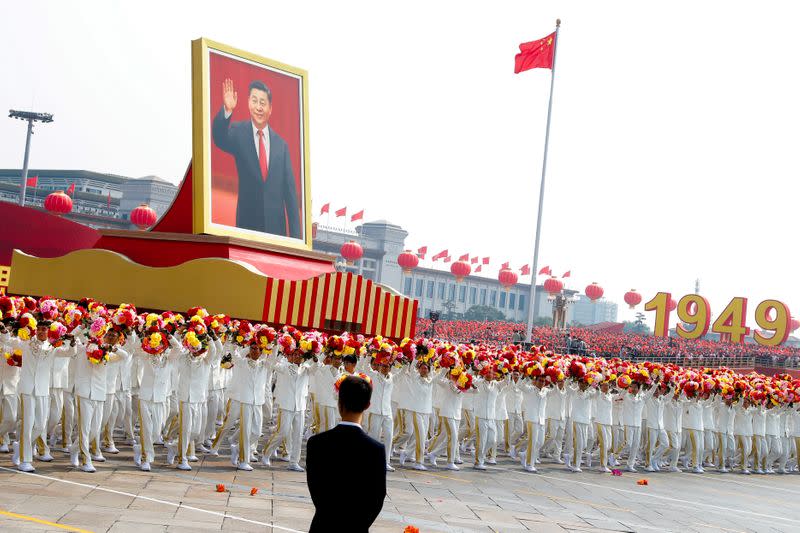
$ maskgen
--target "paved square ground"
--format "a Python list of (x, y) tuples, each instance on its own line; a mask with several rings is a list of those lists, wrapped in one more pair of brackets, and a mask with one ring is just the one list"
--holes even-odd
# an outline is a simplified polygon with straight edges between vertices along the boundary
[[(544, 463), (538, 474), (522, 472), (517, 463), (507, 458), (485, 472), (473, 471), (467, 464), (462, 471), (431, 470), (425, 473), (402, 468), (388, 475), (388, 492), (383, 511), (372, 532), (402, 532), (406, 525), (416, 525), (421, 532), (514, 531), (560, 532), (569, 531), (675, 531), (679, 532), (800, 531), (800, 475), (744, 476), (736, 474), (625, 474), (619, 477), (588, 471), (574, 475), (558, 465)], [(81, 531), (122, 533), (225, 531), (306, 531), (314, 514), (303, 474), (285, 470), (286, 463), (274, 462), (270, 470), (258, 464), (253, 472), (236, 472), (225, 457), (202, 457), (189, 473), (158, 463), (150, 473), (141, 472), (133, 465), (130, 447), (123, 447), (121, 453), (95, 465), (99, 472), (87, 475), (68, 466), (68, 458), (59, 452), (52, 464), (37, 463), (37, 474), (20, 473), (10, 467), (10, 456), (0, 456), (0, 531)], [(331, 495), (342, 499), (343, 505), (358, 501), (358, 495)], [(344, 468), (357, 468), (357, 458), (348, 466), (345, 459), (333, 456)], [(226, 493), (214, 492), (218, 482), (226, 485)], [(637, 479), (648, 478), (649, 486), (637, 486)], [(344, 531), (332, 523), (330, 532)], [(160, 458), (164, 457), (163, 448), (157, 448)], [(251, 488), (259, 491), (251, 497)]]

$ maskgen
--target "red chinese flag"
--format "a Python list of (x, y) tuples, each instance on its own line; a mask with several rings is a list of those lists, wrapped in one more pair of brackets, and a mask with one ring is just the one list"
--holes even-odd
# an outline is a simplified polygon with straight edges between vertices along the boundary
[(490, 257), (484, 257), (482, 260), (482, 264), (487, 265), (488, 265), (490, 261)]
[(479, 258), (477, 257), (473, 257), (470, 259), (470, 263), (475, 264), (477, 264), (479, 260)]
[(571, 271), (568, 271), (563, 274), (562, 278), (565, 278), (570, 277), (571, 273)]
[(26, 179), (26, 186), (29, 187), (37, 187), (38, 180), (38, 176), (34, 176)]
[(509, 262), (506, 262), (501, 265), (501, 269), (508, 269), (509, 267)]
[(545, 266), (537, 273), (540, 275), (553, 275), (549, 266)]
[(521, 275), (525, 276), (530, 275), (530, 266), (527, 264), (520, 268)]
[(482, 269), (482, 265), (478, 265), (475, 271), (475, 273), (477, 273), (481, 272)]
[(434, 256), (434, 260), (436, 259), (440, 259), (446, 257), (448, 254), (448, 250), (446, 249), (442, 251)]
[(427, 246), (422, 246), (417, 250), (418, 255), (425, 256), (423, 255), (427, 254)]
[(320, 214), (323, 215), (321, 214), (329, 213), (330, 211), (330, 203), (327, 203), (322, 206)]
[(74, 193), (76, 184), (74, 183), (72, 183), (66, 192), (67, 195), (72, 196)]
[(345, 216), (347, 208), (345, 207), (335, 211), (335, 216), (338, 217)]
[(449, 256), (448, 256), (444, 258), (444, 262), (447, 263), (451, 261), (451, 257)]
[(459, 257), (459, 261), (468, 261), (469, 259), (469, 254), (465, 254)]
[(352, 215), (351, 220), (352, 221), (360, 220), (363, 219), (364, 214), (364, 210), (362, 210)]
[(539, 40), (525, 43), (519, 44), (520, 52), (515, 57), (515, 67), (514, 72), (517, 73), (536, 68), (547, 68), (552, 69), (556, 39), (556, 34), (555, 32)]

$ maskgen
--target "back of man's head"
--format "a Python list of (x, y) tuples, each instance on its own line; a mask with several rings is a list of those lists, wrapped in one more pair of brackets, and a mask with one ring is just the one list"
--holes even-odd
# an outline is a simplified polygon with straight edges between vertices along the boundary
[(361, 413), (369, 407), (371, 398), (372, 390), (371, 384), (364, 379), (358, 376), (351, 375), (344, 379), (340, 385), (339, 392), (339, 405), (340, 411), (354, 414)]

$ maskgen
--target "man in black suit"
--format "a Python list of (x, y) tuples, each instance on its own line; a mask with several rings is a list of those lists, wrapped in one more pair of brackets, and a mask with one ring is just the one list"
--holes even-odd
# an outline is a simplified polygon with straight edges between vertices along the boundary
[(311, 437), (308, 441), (306, 465), (308, 487), (316, 509), (309, 533), (346, 531), (350, 533), (368, 532), (369, 528), (381, 511), (386, 493), (386, 465), (384, 445), (368, 436), (360, 426), (363, 412), (369, 406), (372, 392), (372, 385), (359, 376), (351, 375), (340, 384), (338, 405), (342, 420), (335, 428)]
[(234, 89), (232, 80), (226, 79), (223, 83), (223, 107), (214, 118), (212, 126), (213, 141), (220, 149), (232, 155), (235, 159), (239, 183), (236, 216), (236, 227), (296, 238), (302, 238), (295, 181), (287, 144), (268, 124), (272, 109), (272, 97), (270, 89), (262, 82), (257, 80), (250, 83), (248, 101), (250, 120), (231, 123), (231, 117), (238, 100), (238, 94)]

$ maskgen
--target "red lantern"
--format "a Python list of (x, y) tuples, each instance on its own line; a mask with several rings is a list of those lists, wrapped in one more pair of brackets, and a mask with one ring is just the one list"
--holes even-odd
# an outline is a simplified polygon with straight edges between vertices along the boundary
[(73, 205), (72, 199), (62, 191), (58, 191), (48, 195), (44, 202), (44, 206), (47, 211), (57, 216), (63, 215), (71, 212)]
[(462, 261), (457, 261), (452, 264), (450, 269), (452, 274), (456, 277), (456, 282), (462, 282), (463, 278), (469, 276), (471, 272), (471, 267), (468, 262)]
[(793, 317), (791, 318), (790, 327), (790, 331), (794, 332), (796, 330), (800, 327), (800, 320), (797, 319)]
[(498, 276), (498, 280), (505, 289), (507, 291), (518, 282), (518, 275), (513, 271), (507, 268), (500, 269)]
[(363, 257), (363, 248), (359, 244), (354, 241), (350, 241), (343, 244), (340, 250), (340, 254), (346, 261), (348, 265), (352, 265), (356, 261)]
[(594, 303), (594, 302), (602, 297), (604, 293), (604, 289), (595, 282), (591, 282), (593, 283), (589, 285), (585, 288), (585, 293), (588, 298)]
[(562, 281), (554, 276), (552, 276), (546, 280), (543, 285), (545, 291), (552, 296), (559, 294), (563, 290), (564, 286)]
[(624, 296), (624, 301), (629, 305), (632, 310), (635, 306), (641, 303), (643, 297), (634, 289), (629, 290)]
[(130, 218), (131, 222), (141, 230), (145, 230), (155, 224), (158, 218), (156, 212), (146, 204), (142, 204), (131, 211)]
[(410, 274), (413, 269), (417, 267), (419, 263), (419, 259), (417, 255), (412, 253), (410, 250), (406, 250), (399, 255), (397, 261), (399, 265), (402, 269), (405, 274)]

